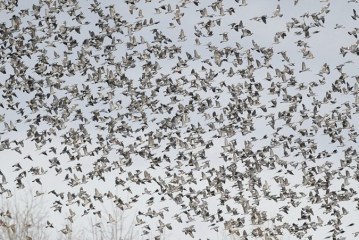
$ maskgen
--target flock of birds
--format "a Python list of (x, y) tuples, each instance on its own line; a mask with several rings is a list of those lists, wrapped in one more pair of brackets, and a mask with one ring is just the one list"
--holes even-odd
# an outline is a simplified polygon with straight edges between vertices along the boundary
[[(343, 20), (354, 25), (359, 23), (357, 0), (341, 2), (351, 13), (334, 15), (331, 1), (257, 1), (140, 0), (108, 1), (49, 0), (29, 1), (8, 0), (0, 2), (0, 17), (9, 19), (0, 24), (0, 90), (0, 194), (10, 202), (14, 193), (30, 187), (36, 191), (34, 197), (45, 196), (53, 201), (49, 208), (61, 216), (65, 215), (68, 222), (79, 221), (89, 214), (101, 219), (101, 205), (110, 202), (123, 211), (136, 208), (135, 225), (142, 239), (159, 238), (166, 232), (178, 230), (187, 238), (202, 238), (204, 231), (214, 232), (223, 230), (239, 239), (280, 239), (284, 236), (317, 240), (316, 233), (324, 228), (323, 237), (334, 239), (357, 239), (359, 222), (353, 218), (359, 210), (358, 183), (359, 179), (358, 136), (359, 119), (358, 28), (339, 22)], [(337, 54), (335, 59), (317, 58), (317, 49), (336, 41), (336, 34), (344, 39), (347, 45), (325, 51)], [(9, 210), (0, 206), (0, 227), (16, 231)], [(69, 223), (62, 227), (49, 218), (46, 222), (48, 229), (55, 229), (65, 235), (72, 231)], [(245, 17), (256, 13), (249, 9), (251, 4), (264, 5), (256, 16)], [(326, 35), (327, 43), (318, 43), (320, 34)], [(297, 8), (310, 11), (294, 16)], [(205, 223), (205, 230), (197, 228), (198, 222)], [(116, 221), (110, 213), (107, 225)], [(60, 179), (60, 185), (49, 184)], [(277, 27), (280, 31), (271, 33)]]

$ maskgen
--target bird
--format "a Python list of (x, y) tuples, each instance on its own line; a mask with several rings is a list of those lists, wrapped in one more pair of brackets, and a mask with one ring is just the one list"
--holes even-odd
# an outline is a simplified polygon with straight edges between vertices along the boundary
[(359, 14), (358, 16), (355, 9), (353, 9), (353, 16), (350, 17), (354, 20), (355, 20), (359, 18)]
[(310, 68), (307, 68), (305, 62), (302, 62), (301, 69), (299, 72), (302, 73), (300, 72), (305, 72), (310, 70)]

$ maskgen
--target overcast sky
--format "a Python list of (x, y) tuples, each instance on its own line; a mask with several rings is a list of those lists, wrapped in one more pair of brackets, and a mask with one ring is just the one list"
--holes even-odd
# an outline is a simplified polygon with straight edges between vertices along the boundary
[[(358, 4), (341, 1), (319, 1), (301, 0), (296, 4), (292, 1), (248, 1), (248, 5), (242, 6), (235, 1), (222, 1), (223, 11), (211, 7), (215, 2), (205, 1), (195, 4), (190, 1), (140, 1), (133, 5), (122, 1), (100, 1), (104, 14), (111, 14), (110, 5), (123, 21), (122, 32), (106, 33), (98, 28), (102, 24), (114, 27), (114, 20), (100, 21), (99, 15), (91, 11), (93, 1), (80, 1), (75, 5), (68, 0), (58, 12), (53, 1), (20, 1), (10, 12), (1, 4), (0, 16), (6, 29), (14, 29), (14, 16), (20, 16), (20, 27), (7, 37), (2, 26), (1, 49), (1, 65), (5, 71), (1, 75), (0, 117), (1, 163), (0, 168), (8, 181), (1, 184), (15, 195), (17, 199), (28, 198), (26, 189), (42, 192), (43, 208), (49, 211), (48, 219), (56, 228), (46, 231), (58, 240), (65, 237), (60, 231), (68, 223), (69, 208), (76, 213), (72, 227), (75, 234), (91, 239), (91, 224), (104, 223), (102, 231), (111, 231), (107, 213), (115, 214), (113, 200), (105, 197), (103, 203), (93, 200), (96, 209), (81, 217), (88, 206), (66, 205), (67, 193), (77, 194), (83, 189), (93, 196), (96, 189), (104, 194), (110, 191), (129, 204), (130, 208), (125, 210), (124, 228), (128, 229), (136, 223), (136, 215), (146, 222), (135, 227), (135, 239), (152, 239), (156, 236), (166, 239), (191, 239), (182, 229), (194, 225), (194, 239), (229, 239), (224, 222), (241, 218), (246, 220), (240, 231), (246, 230), (249, 239), (256, 238), (250, 234), (256, 227), (273, 230), (279, 222), (266, 221), (260, 226), (251, 224), (251, 218), (234, 198), (240, 195), (260, 211), (266, 211), (268, 219), (284, 216), (280, 224), (303, 224), (300, 211), (308, 205), (313, 209), (312, 221), (318, 222), (318, 216), (324, 220), (324, 224), (305, 233), (305, 238), (322, 239), (332, 234), (333, 225), (326, 223), (336, 218), (321, 207), (323, 202), (313, 203), (308, 197), (315, 189), (303, 184), (303, 176), (313, 167), (317, 169), (316, 180), (325, 178), (327, 173), (332, 174), (330, 191), (341, 193), (342, 184), (346, 182), (346, 189), (358, 189), (358, 182), (355, 178), (357, 159), (343, 168), (344, 151), (350, 148), (357, 149), (359, 144), (348, 137), (358, 129), (358, 97), (353, 94), (358, 83), (358, 56), (353, 49), (358, 48), (355, 33), (359, 19), (352, 10), (359, 10)], [(143, 178), (145, 170), (160, 182), (183, 187), (182, 194), (194, 195), (208, 186), (208, 181), (200, 180), (203, 174), (210, 176), (209, 170), (235, 165), (240, 174), (251, 174), (245, 159), (227, 152), (225, 143), (236, 140), (236, 150), (243, 151), (249, 140), (252, 152), (261, 151), (269, 145), (275, 159), (286, 163), (273, 168), (263, 165), (261, 171), (255, 173), (262, 183), (268, 183), (272, 194), (280, 196), (282, 190), (277, 177), (289, 179), (287, 188), (297, 193), (298, 199), (273, 200), (265, 197), (260, 187), (251, 185), (247, 177), (243, 180), (244, 190), (239, 190), (234, 179), (228, 180), (222, 185), (231, 197), (224, 205), (220, 204), (221, 194), (201, 200), (199, 204), (208, 204), (209, 214), (217, 216), (217, 210), (223, 211), (223, 221), (208, 222), (189, 208), (189, 199), (184, 196), (183, 203), (176, 203), (173, 198), (180, 192), (174, 192), (172, 197), (163, 192), (155, 181), (138, 184), (131, 182), (129, 175), (138, 171)], [(239, 114), (241, 119), (236, 122), (225, 115), (222, 123), (215, 122), (213, 131), (209, 131), (214, 111), (218, 116), (228, 113), (231, 105), (250, 96), (249, 84), (261, 84), (263, 91), (258, 91), (260, 103), (249, 107), (257, 113), (252, 116), (246, 110)], [(342, 126), (337, 116), (348, 114), (350, 128), (342, 129), (343, 143), (335, 142), (324, 131), (325, 119), (319, 128), (311, 118), (317, 101), (323, 102), (318, 114)], [(337, 202), (338, 211), (348, 210), (348, 214), (341, 216), (341, 227), (346, 231), (339, 236), (353, 239), (359, 222), (356, 217), (358, 200), (356, 194), (348, 201)], [(201, 125), (206, 131), (200, 134), (205, 144), (212, 141), (213, 146), (197, 143), (189, 149), (177, 146), (168, 148), (171, 136), (185, 142), (195, 135), (194, 128)], [(285, 90), (290, 97), (301, 95), (302, 99), (291, 119), (294, 128), (278, 117), (280, 112), (287, 111), (293, 104), (283, 99)], [(300, 138), (309, 145), (315, 142), (314, 157), (326, 150), (331, 156), (314, 161), (304, 158), (298, 144)], [(95, 162), (102, 158), (108, 159), (107, 167), (114, 168), (116, 160), (121, 167), (103, 173), (104, 181), (96, 177), (89, 179), (88, 174), (96, 169)], [(83, 134), (82, 123), (92, 142), (72, 144), (64, 143), (74, 131)], [(17, 40), (23, 38), (23, 42), (36, 45), (37, 49), (30, 58), (14, 47)], [(23, 55), (21, 59), (28, 68), (23, 78), (17, 76), (18, 70), (11, 66), (11, 60), (15, 54)], [(156, 146), (151, 146), (151, 156), (141, 156), (130, 150), (142, 151), (147, 145), (150, 132), (164, 135), (154, 140)], [(252, 81), (240, 75), (248, 66), (248, 55), (261, 62), (262, 66), (255, 65)], [(47, 136), (44, 142), (35, 143), (34, 138), (27, 136), (31, 124), (39, 133), (55, 131)], [(276, 146), (274, 142), (292, 135), (294, 150), (284, 155), (282, 143)], [(86, 85), (98, 101), (90, 104), (88, 98), (73, 97), (72, 92), (84, 90)], [(36, 98), (36, 92), (48, 95), (43, 100), (48, 107), (29, 108), (29, 101)], [(283, 71), (287, 67), (294, 71), (295, 86), (290, 86), (289, 80), (276, 76), (276, 72)], [(182, 116), (174, 130), (161, 128), (165, 120), (174, 117), (177, 113)], [(53, 211), (54, 202), (61, 199), (48, 192), (53, 191), (65, 193), (61, 213)], [(61, 77), (54, 74), (55, 67), (69, 61), (74, 73), (65, 72)], [(112, 123), (117, 127), (130, 128), (134, 131), (130, 136), (120, 132), (109, 134), (108, 128)], [(68, 96), (67, 108), (75, 111), (56, 110), (52, 107), (57, 100)], [(105, 80), (111, 73), (117, 79), (128, 78), (129, 82), (111, 87)], [(215, 63), (216, 50), (233, 49), (220, 65)], [(151, 86), (144, 89), (141, 80), (157, 63), (159, 67), (150, 77)], [(27, 81), (44, 82), (42, 90), (24, 91)], [(86, 57), (93, 69), (81, 70), (81, 51), (91, 51)], [(353, 87), (351, 91), (332, 92), (333, 84), (344, 75), (344, 83), (338, 84), (343, 88)], [(94, 35), (105, 36), (98, 50), (87, 41)], [(194, 111), (180, 112), (180, 105), (188, 107), (196, 94), (202, 100), (194, 102)], [(309, 38), (305, 36), (302, 28), (287, 28), (295, 21), (309, 27)], [(84, 174), (89, 182), (70, 187), (68, 178), (75, 180), (75, 175), (81, 180)], [(46, 119), (52, 116), (64, 121), (60, 129), (50, 125)], [(187, 161), (178, 157), (182, 154), (188, 158), (197, 156), (200, 167), (190, 166)], [(24, 170), (28, 175), (22, 179), (25, 189), (17, 189), (15, 179)], [(241, 22), (253, 35), (243, 36), (243, 30), (235, 31), (232, 26)], [(253, 121), (253, 130), (247, 133), (241, 129), (244, 119)], [(273, 50), (273, 55), (267, 67), (261, 49)], [(170, 93), (164, 81), (166, 74), (179, 93)], [(47, 172), (40, 176), (34, 176), (29, 171), (31, 167), (41, 167)], [(49, 160), (59, 158), (61, 171), (58, 175)], [(137, 29), (133, 26), (151, 18), (155, 24)], [(155, 32), (160, 32), (171, 41), (154, 42)], [(84, 145), (90, 153), (99, 147), (106, 150), (92, 156), (84, 156)], [(159, 221), (171, 224), (172, 230), (158, 231)], [(60, 154), (66, 146), (73, 156), (82, 155), (80, 159), (71, 161), (68, 154)], [(200, 101), (204, 104), (211, 100), (214, 106), (200, 113)], [(47, 57), (44, 68), (36, 72), (41, 54)], [(233, 135), (221, 134), (224, 126), (235, 126)], [(59, 33), (72, 27), (80, 27), (62, 39)], [(163, 218), (142, 215), (151, 210), (163, 213)], [(280, 239), (296, 239), (293, 234), (284, 229)], [(125, 67), (124, 58), (133, 54), (133, 66)], [(2, 193), (3, 206), (15, 200)], [(226, 205), (238, 209), (239, 215), (227, 213)], [(32, 24), (36, 35), (44, 39), (34, 40), (29, 34)], [(215, 75), (207, 88), (203, 87), (212, 70)], [(235, 94), (228, 90), (230, 85), (243, 89)], [(163, 158), (157, 167), (151, 167), (155, 157)], [(153, 52), (168, 49), (163, 59)], [(89, 121), (85, 123), (75, 115), (77, 110)], [(252, 196), (251, 187), (259, 193), (258, 203)], [(286, 35), (275, 43), (275, 35), (283, 31)], [(212, 20), (211, 35), (203, 26)], [(124, 185), (115, 186), (116, 176), (124, 180)], [(326, 63), (330, 69), (330, 73), (319, 73)], [(68, 50), (69, 40), (77, 40), (77, 45)], [(131, 163), (120, 153), (129, 150)], [(194, 56), (194, 50), (200, 55), (199, 59), (188, 59), (188, 54)], [(94, 69), (102, 71), (102, 76), (95, 80)], [(235, 62), (235, 52), (244, 61), (240, 64)], [(144, 225), (150, 226), (149, 234), (143, 235)], [(38, 20), (34, 15), (37, 6), (41, 6)], [(55, 17), (57, 24), (48, 24), (51, 15)], [(280, 207), (291, 205), (288, 215)], [(270, 126), (272, 115), (276, 119), (275, 128)], [(105, 119), (97, 121), (93, 118), (97, 113)], [(183, 178), (181, 183), (175, 182), (175, 174)], [(135, 102), (144, 104), (142, 108), (132, 107)], [(180, 13), (180, 22), (176, 21), (176, 7)], [(116, 46), (109, 55), (108, 50), (114, 41)], [(274, 86), (280, 93), (271, 94), (270, 89)], [(6, 127), (12, 121), (17, 131)], [(182, 223), (175, 220), (175, 214), (181, 215)], [(302, 62), (311, 70), (302, 71)], [(17, 80), (16, 85), (9, 80), (14, 75)], [(101, 219), (93, 213), (102, 210)], [(17, 162), (22, 166), (21, 170), (15, 171)], [(58, 81), (63, 81), (60, 88), (54, 87)], [(290, 61), (286, 61), (281, 53), (285, 52)], [(184, 59), (187, 66), (177, 67)], [(205, 7), (209, 15), (200, 15)], [(202, 150), (206, 154), (203, 160), (199, 156)], [(347, 170), (351, 176), (343, 182)], [(322, 188), (319, 194), (325, 199), (325, 192)], [(143, 94), (131, 95), (132, 89)], [(24, 146), (17, 145), (14, 141), (23, 141)], [(179, 39), (182, 29), (185, 35), (184, 39)], [(279, 5), (278, 16), (272, 17)], [(266, 80), (267, 74), (271, 74), (272, 81)], [(248, 157), (248, 162), (261, 160)], [(300, 46), (299, 41), (304, 41), (307, 47)], [(329, 91), (332, 98), (325, 103)], [(82, 172), (75, 170), (80, 163)], [(316, 22), (315, 16), (325, 18)], [(43, 120), (36, 125), (37, 116)], [(304, 130), (311, 134), (302, 137)], [(341, 55), (341, 47), (348, 53)], [(29, 14), (19, 15), (27, 9)], [(34, 182), (38, 177), (42, 184)], [(153, 205), (147, 201), (153, 197)], [(7, 150), (6, 140), (11, 144)], [(212, 117), (208, 120), (204, 113)], [(174, 109), (167, 112), (166, 107)]]

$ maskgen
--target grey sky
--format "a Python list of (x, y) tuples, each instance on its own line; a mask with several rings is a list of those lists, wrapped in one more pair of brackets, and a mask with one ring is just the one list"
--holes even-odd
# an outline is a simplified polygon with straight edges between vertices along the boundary
[[(224, 13), (211, 9), (212, 1), (201, 1), (197, 6), (191, 1), (152, 1), (127, 4), (123, 1), (100, 1), (104, 14), (110, 14), (108, 6), (112, 5), (123, 21), (122, 32), (101, 32), (98, 25), (107, 24), (113, 29), (115, 20), (101, 21), (98, 15), (90, 11), (92, 1), (81, 1), (75, 6), (69, 0), (57, 14), (57, 9), (49, 10), (55, 1), (18, 1), (18, 6), (11, 12), (1, 8), (0, 16), (7, 28), (12, 29), (11, 16), (19, 14), (20, 9), (29, 9), (29, 15), (21, 17), (20, 29), (13, 33), (14, 39), (2, 38), (2, 66), (7, 72), (1, 75), (1, 107), (0, 138), (3, 148), (0, 152), (1, 168), (8, 182), (1, 185), (18, 196), (26, 193), (24, 189), (16, 189), (15, 179), (21, 171), (27, 171), (28, 175), (22, 181), (28, 189), (44, 192), (44, 208), (49, 209), (49, 219), (56, 227), (48, 232), (56, 239), (65, 239), (60, 231), (68, 222), (69, 208), (76, 212), (72, 228), (74, 233), (84, 231), (84, 237), (91, 240), (91, 220), (95, 223), (106, 223), (108, 219), (106, 212), (114, 208), (113, 199), (104, 198), (104, 204), (91, 198), (96, 210), (81, 218), (88, 205), (66, 204), (67, 192), (76, 194), (76, 200), (83, 201), (77, 195), (82, 187), (92, 197), (96, 187), (103, 195), (110, 190), (126, 203), (138, 196), (125, 211), (125, 228), (130, 228), (136, 215), (146, 222), (135, 227), (137, 239), (151, 239), (160, 235), (162, 239), (191, 239), (182, 229), (195, 225), (195, 239), (221, 239), (226, 237), (225, 223), (242, 217), (246, 223), (237, 229), (242, 237), (244, 229), (248, 234), (248, 239), (254, 239), (253, 230), (258, 227), (268, 234), (275, 231), (277, 225), (283, 229), (279, 239), (296, 239), (295, 233), (290, 233), (287, 226), (295, 223), (302, 227), (301, 210), (309, 205), (314, 213), (309, 221), (316, 226), (303, 233), (306, 238), (323, 239), (328, 236), (332, 237), (333, 220), (340, 219), (339, 229), (345, 230), (337, 236), (352, 239), (359, 223), (356, 219), (358, 201), (356, 192), (348, 201), (338, 201), (327, 214), (322, 206), (327, 201), (335, 201), (333, 195), (358, 189), (357, 172), (358, 156), (352, 156), (349, 165), (341, 166), (346, 150), (351, 148), (357, 150), (358, 108), (357, 88), (358, 84), (358, 56), (349, 51), (358, 45), (357, 38), (347, 32), (356, 31), (358, 20), (353, 20), (353, 9), (359, 10), (358, 4), (344, 1), (320, 1), (300, 0), (296, 5), (291, 1), (248, 1), (247, 7), (233, 1), (222, 1)], [(45, 38), (34, 43), (39, 49), (29, 58), (25, 55), (20, 58), (28, 68), (23, 78), (15, 75), (16, 84), (6, 80), (18, 70), (11, 67), (11, 52), (16, 55), (15, 42), (22, 34), (25, 43), (32, 43), (28, 27), (33, 24), (37, 36)], [(316, 184), (331, 175), (329, 194), (321, 187), (318, 191), (322, 201), (314, 204), (309, 196), (315, 193), (315, 187), (303, 184), (303, 178), (315, 171)], [(203, 174), (213, 182), (223, 167), (229, 176), (231, 164), (237, 167), (238, 179), (221, 176), (225, 180), (222, 192), (201, 179)], [(129, 179), (137, 170), (143, 179), (145, 170), (161, 184), (161, 178), (168, 188), (166, 194), (156, 181), (137, 184)], [(195, 203), (206, 208), (215, 221), (208, 222), (190, 206), (190, 198), (197, 196), (199, 201)], [(267, 212), (268, 219), (261, 225), (251, 224), (252, 209)], [(61, 214), (50, 208), (58, 198), (48, 192), (52, 190), (65, 193)], [(47, 132), (44, 141), (35, 144), (34, 137), (26, 138), (31, 124), (41, 133)], [(98, 167), (104, 166), (104, 181), (96, 177), (91, 180), (88, 173), (96, 172), (95, 161), (107, 159), (108, 163), (98, 163)], [(36, 92), (45, 94), (44, 104), (32, 112), (27, 102), (37, 98)], [(327, 127), (332, 124), (339, 131), (337, 136), (343, 136), (343, 145), (338, 141), (331, 143)], [(30, 75), (38, 85), (44, 80), (43, 88), (27, 92), (23, 91)], [(241, 22), (253, 35), (244, 37), (241, 29), (237, 32), (229, 25)], [(71, 132), (89, 136), (91, 142), (78, 136), (72, 144), (64, 142)], [(247, 104), (249, 109), (236, 109), (238, 120), (231, 118), (230, 106), (241, 106), (238, 102)], [(286, 28), (295, 21), (309, 27), (309, 37), (305, 38), (303, 28)], [(41, 72), (34, 73), (42, 52), (48, 59)], [(81, 180), (84, 175), (89, 182), (70, 187), (67, 178), (75, 180), (75, 176)], [(151, 18), (156, 24), (136, 30), (135, 24)], [(91, 34), (104, 37), (99, 49), (92, 46)], [(56, 173), (49, 160), (55, 158), (60, 159), (62, 172)], [(158, 232), (159, 221), (172, 224), (172, 231)], [(28, 171), (32, 167), (41, 167), (47, 172), (41, 176), (34, 176)], [(34, 17), (33, 4), (40, 5), (41, 27)], [(223, 54), (220, 58), (224, 62), (216, 65), (217, 51), (233, 50), (227, 57)], [(263, 185), (269, 185), (271, 195), (279, 197), (276, 201), (264, 196)], [(274, 50), (268, 66), (265, 65), (263, 50)], [(69, 100), (64, 108), (55, 111), (56, 102), (65, 97)], [(166, 119), (173, 119), (178, 115), (173, 129), (164, 129)], [(289, 123), (278, 114), (288, 112), (296, 104)], [(48, 30), (56, 25), (48, 25), (46, 16), (55, 16), (58, 27)], [(284, 31), (286, 36), (274, 45), (274, 34)], [(51, 126), (47, 117), (53, 117), (62, 124), (58, 128)], [(156, 43), (154, 37), (156, 31), (169, 40)], [(157, 134), (153, 146), (148, 146), (149, 132)], [(316, 108), (323, 121), (319, 124), (314, 112), (316, 101), (322, 102)], [(163, 217), (142, 215), (150, 210), (163, 213)], [(194, 142), (198, 125), (203, 128), (200, 141)], [(215, 196), (202, 197), (207, 187), (216, 192)], [(116, 176), (124, 180), (124, 186), (114, 187)], [(258, 92), (259, 104), (250, 104), (248, 99), (257, 99), (253, 92)], [(271, 18), (278, 5), (283, 16)], [(324, 64), (328, 64), (331, 72), (319, 74)], [(193, 57), (195, 49), (202, 58), (189, 60), (187, 53)], [(73, 27), (80, 26), (80, 33), (66, 29), (60, 26)], [(63, 64), (64, 75), (56, 75), (56, 68)], [(253, 64), (255, 70), (251, 79), (246, 71)], [(310, 147), (316, 159), (311, 161), (306, 152)], [(15, 141), (25, 141), (18, 154)], [(18, 131), (5, 129), (11, 120)], [(60, 154), (66, 147), (75, 158), (71, 160), (68, 154)], [(239, 214), (228, 213), (226, 206), (237, 209)], [(123, 59), (132, 54), (133, 67)], [(111, 135), (108, 131), (110, 124), (119, 130)], [(183, 15), (179, 23), (174, 19), (176, 11)], [(240, 191), (236, 185), (241, 175), (243, 187)], [(15, 163), (20, 163), (23, 170), (13, 171)], [(82, 61), (88, 61), (88, 70), (81, 69)], [(176, 203), (174, 198), (182, 194), (183, 203)], [(343, 57), (339, 52), (343, 46), (349, 52)], [(342, 92), (332, 92), (336, 81)], [(298, 101), (285, 101), (288, 96), (297, 96)], [(103, 212), (102, 219), (93, 214), (97, 209)], [(182, 29), (187, 38), (183, 41), (178, 38)], [(150, 226), (149, 234), (143, 235), (144, 225)], [(91, 156), (84, 153), (84, 146), (96, 155)], [(115, 87), (105, 81), (114, 76)], [(67, 48), (74, 39), (78, 42), (71, 50)], [(249, 131), (244, 122), (252, 122), (253, 129)], [(230, 198), (221, 206), (221, 199), (227, 194)], [(198, 166), (189, 164), (189, 159), (197, 159)], [(207, 9), (208, 16), (201, 17), (200, 10)], [(302, 72), (302, 61), (311, 70)], [(168, 194), (171, 187), (184, 189)], [(292, 200), (283, 194), (293, 190)], [(102, 231), (110, 231), (111, 224), (104, 225)], [(341, 218), (334, 217), (333, 211), (343, 213)], [(179, 214), (183, 222), (175, 221), (174, 214)], [(6, 92), (16, 93), (12, 102)], [(201, 111), (211, 100), (214, 106)], [(325, 17), (325, 21), (314, 21), (316, 16)], [(95, 101), (86, 94), (86, 84)], [(226, 142), (237, 142), (233, 150)], [(261, 186), (252, 183), (256, 178), (261, 180)], [(140, 82), (144, 78), (151, 83), (146, 86)], [(349, 127), (343, 127), (343, 117), (348, 121)], [(208, 33), (203, 25), (213, 24)], [(299, 46), (298, 40), (304, 41), (308, 47)], [(81, 164), (82, 172), (76, 171), (76, 164)], [(42, 185), (31, 181), (40, 177)], [(3, 192), (3, 202), (11, 201)], [(272, 81), (265, 80), (268, 72), (272, 76)], [(288, 185), (280, 186), (283, 179), (287, 179)], [(264, 90), (254, 89), (259, 82)], [(11, 142), (10, 149), (6, 149), (6, 140)], [(323, 150), (332, 155), (323, 158)], [(287, 215), (282, 206), (290, 206)], [(232, 126), (234, 135), (226, 134)], [(266, 24), (259, 18), (267, 15)], [(188, 108), (187, 113), (181, 112), (182, 106)], [(15, 102), (20, 102), (16, 108), (10, 109)], [(288, 63), (280, 52), (286, 52)], [(284, 73), (286, 69), (293, 70), (293, 74)], [(297, 82), (291, 87), (290, 77)], [(222, 33), (228, 34), (228, 41), (223, 38)], [(318, 216), (324, 220), (324, 224), (319, 224)], [(166, 48), (163, 58), (158, 54)], [(20, 115), (20, 109), (24, 110), (26, 117)], [(158, 167), (153, 163), (161, 157)], [(243, 62), (237, 63), (236, 53)], [(35, 125), (37, 115), (42, 120)], [(214, 146), (205, 148), (211, 140)], [(126, 135), (126, 128), (134, 131)], [(79, 115), (89, 120), (82, 122)], [(276, 121), (271, 128), (271, 117)], [(159, 67), (155, 70), (151, 69), (156, 63)], [(171, 94), (169, 86), (176, 87)], [(301, 149), (301, 140), (307, 145)], [(147, 203), (152, 196), (154, 204)], [(285, 149), (284, 142), (288, 142), (289, 148)], [(146, 187), (152, 194), (144, 193)], [(115, 49), (109, 50), (114, 41)], [(143, 17), (137, 17), (141, 9)], [(308, 50), (314, 57), (308, 58)], [(30, 155), (33, 160), (23, 158)], [(345, 215), (342, 207), (349, 211)], [(202, 150), (206, 156), (201, 159)], [(81, 128), (82, 123), (88, 134)], [(248, 149), (255, 153), (252, 157)], [(344, 26), (337, 29), (336, 24)], [(133, 15), (129, 10), (133, 6)], [(61, 39), (61, 32), (66, 36)], [(196, 38), (201, 41), (196, 45)]]

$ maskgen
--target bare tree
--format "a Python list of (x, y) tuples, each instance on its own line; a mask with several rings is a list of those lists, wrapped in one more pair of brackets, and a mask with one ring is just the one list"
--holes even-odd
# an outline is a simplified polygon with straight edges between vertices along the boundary
[(13, 240), (45, 240), (49, 239), (49, 237), (45, 230), (46, 225), (45, 222), (48, 213), (45, 208), (42, 208), (43, 204), (43, 200), (42, 196), (34, 197), (30, 189), (26, 194), (22, 194), (23, 198), (19, 198), (16, 193), (10, 198), (5, 198), (3, 195), (0, 199), (0, 239)]
[(95, 240), (114, 240), (112, 239), (121, 240), (129, 240), (136, 239), (137, 234), (134, 227), (134, 219), (131, 220), (125, 213), (125, 211), (119, 208), (113, 205), (109, 208), (104, 208), (101, 219), (92, 217), (90, 220), (90, 224), (91, 228), (90, 230), (91, 234), (91, 238)]

